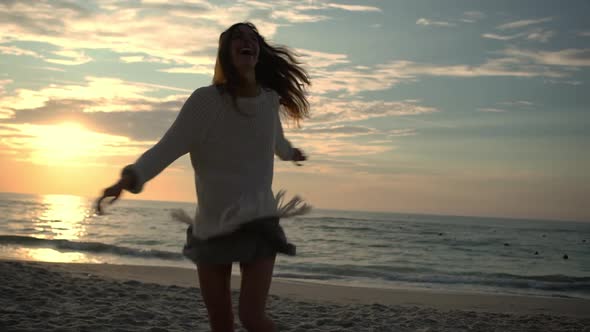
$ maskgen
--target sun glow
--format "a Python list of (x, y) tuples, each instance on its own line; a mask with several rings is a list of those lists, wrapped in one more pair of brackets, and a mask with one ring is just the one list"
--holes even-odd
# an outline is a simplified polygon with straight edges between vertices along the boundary
[(34, 160), (50, 163), (55, 162), (61, 164), (74, 162), (89, 156), (95, 150), (101, 146), (100, 140), (97, 140), (96, 134), (89, 131), (77, 123), (62, 123), (62, 124), (50, 126), (38, 126), (32, 133), (36, 138), (33, 143), (33, 151), (32, 156)]
[(89, 130), (80, 124), (73, 122), (65, 122), (60, 124), (50, 125), (29, 125), (20, 128), (26, 138), (22, 139), (19, 145), (28, 147), (30, 151), (30, 160), (36, 164), (66, 166), (76, 166), (92, 164), (99, 161), (101, 156), (118, 154), (122, 152), (112, 147), (123, 145), (130, 142), (126, 137), (116, 136), (94, 132)]

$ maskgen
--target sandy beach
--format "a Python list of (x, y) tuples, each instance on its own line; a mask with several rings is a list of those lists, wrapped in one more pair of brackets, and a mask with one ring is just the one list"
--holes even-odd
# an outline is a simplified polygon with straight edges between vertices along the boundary
[[(17, 261), (0, 261), (0, 331), (208, 331), (206, 311), (199, 294), (196, 270), (164, 267), (98, 264), (48, 263)], [(267, 309), (282, 331), (573, 331), (590, 331), (590, 300), (562, 298), (491, 295), (487, 294), (441, 293), (423, 291), (361, 288), (312, 284), (274, 279)], [(234, 306), (238, 299), (239, 277), (234, 277), (232, 281), (234, 289)], [(235, 330), (243, 331), (237, 321)]]

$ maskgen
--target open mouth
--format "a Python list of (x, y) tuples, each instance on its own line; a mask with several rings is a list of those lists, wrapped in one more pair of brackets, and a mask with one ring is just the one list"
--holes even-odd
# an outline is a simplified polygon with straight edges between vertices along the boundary
[(242, 55), (252, 55), (250, 56), (254, 55), (254, 51), (250, 48), (243, 48), (239, 50), (239, 54)]

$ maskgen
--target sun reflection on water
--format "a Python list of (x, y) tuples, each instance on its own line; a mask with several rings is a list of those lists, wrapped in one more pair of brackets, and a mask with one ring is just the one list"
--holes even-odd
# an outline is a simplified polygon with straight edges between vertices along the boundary
[(42, 198), (43, 211), (34, 219), (35, 225), (35, 229), (44, 233), (38, 236), (50, 239), (61, 239), (76, 240), (86, 235), (86, 228), (84, 222), (91, 214), (87, 200), (79, 196), (67, 195), (44, 195)]
[(56, 262), (71, 263), (76, 262), (80, 263), (99, 262), (98, 260), (93, 260), (88, 257), (84, 253), (72, 252), (62, 252), (49, 248), (19, 248), (15, 254), (19, 259), (39, 261), (50, 262)]

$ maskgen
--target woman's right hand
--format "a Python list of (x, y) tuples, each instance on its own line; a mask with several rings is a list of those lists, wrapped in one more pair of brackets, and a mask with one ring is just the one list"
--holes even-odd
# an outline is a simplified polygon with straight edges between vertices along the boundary
[(301, 166), (304, 165), (299, 162), (305, 161), (307, 160), (307, 156), (303, 153), (303, 151), (297, 148), (294, 148), (292, 160), (297, 166)]
[(95, 208), (98, 215), (104, 215), (101, 204), (104, 199), (108, 197), (114, 197), (107, 203), (112, 204), (117, 200), (118, 200), (121, 195), (123, 190), (129, 188), (130, 179), (127, 177), (122, 177), (118, 182), (108, 188), (104, 189), (102, 197), (97, 200)]

